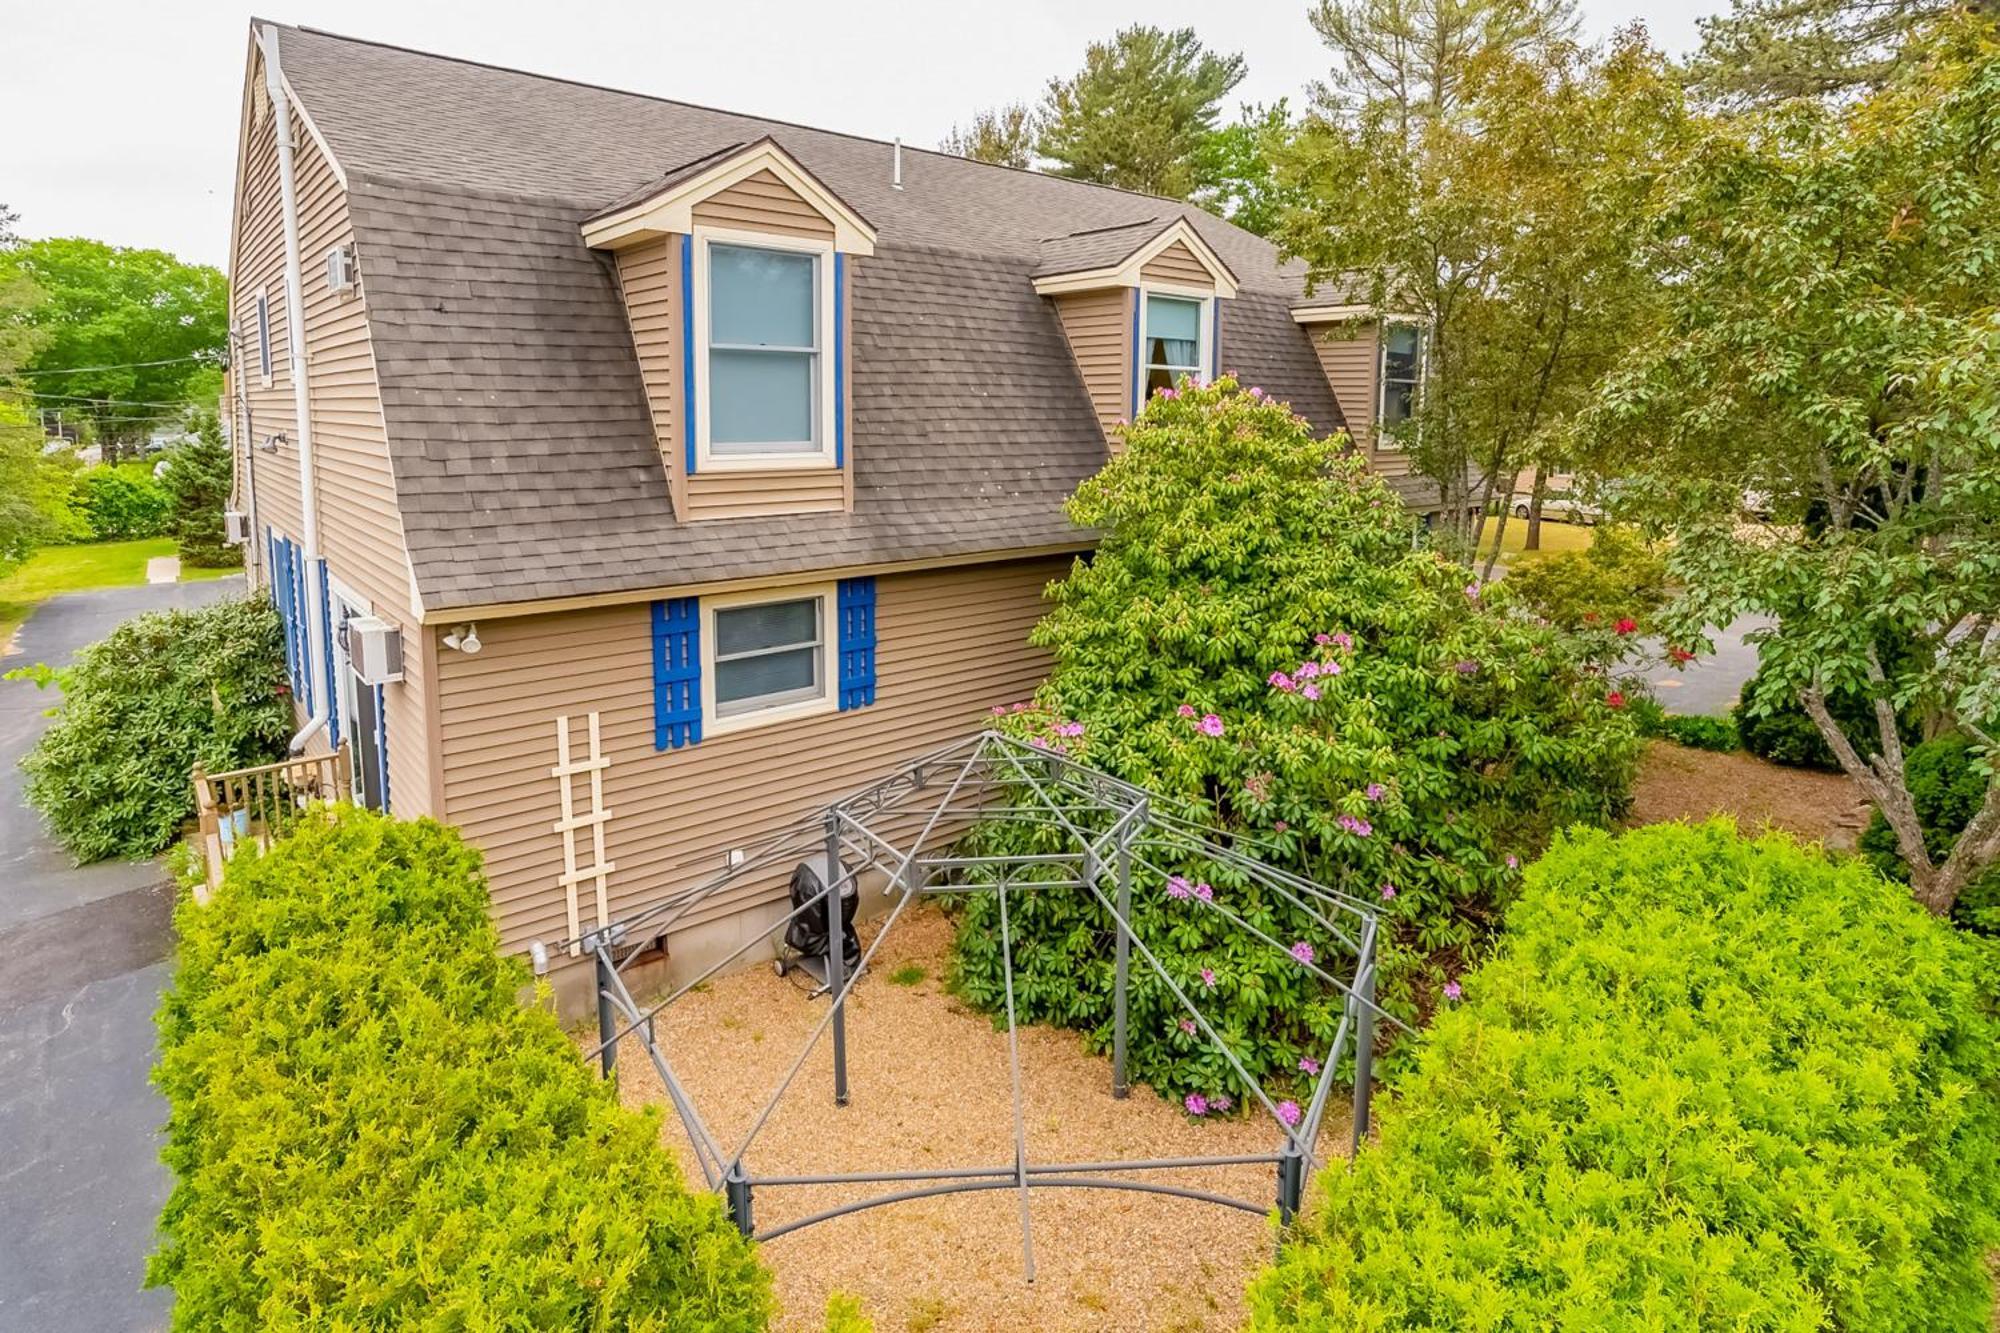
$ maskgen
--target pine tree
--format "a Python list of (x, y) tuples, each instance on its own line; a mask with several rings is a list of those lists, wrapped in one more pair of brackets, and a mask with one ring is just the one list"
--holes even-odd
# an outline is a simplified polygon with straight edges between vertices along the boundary
[(1701, 19), (1703, 44), (1690, 66), (1691, 82), (1717, 102), (1751, 105), (1798, 97), (1839, 97), (1862, 94), (1883, 87), (1901, 64), (1909, 35), (1927, 21), (1961, 9), (1992, 12), (2000, 8), (1993, 0), (1734, 0), (1730, 15)]
[(208, 413), (197, 422), (194, 436), (176, 448), (169, 458), (161, 481), (170, 498), (169, 527), (184, 562), (197, 567), (222, 568), (240, 563), (240, 555), (226, 542), (223, 515), (232, 491), (233, 458), (215, 417)]
[(1087, 48), (1084, 68), (1070, 78), (1050, 80), (1044, 100), (1036, 152), (1055, 163), (1054, 174), (1184, 200), (1205, 184), (1201, 152), (1217, 125), (1220, 101), (1243, 79), (1247, 69), (1240, 53), (1224, 56), (1207, 51), (1191, 29), (1166, 30), (1137, 24)]
[(1353, 114), (1363, 107), (1388, 102), (1397, 108), (1399, 123), (1406, 129), (1413, 120), (1448, 113), (1463, 100), (1471, 66), (1477, 57), (1490, 52), (1517, 56), (1575, 36), (1578, 27), (1575, 0), (1318, 0), (1307, 18), (1339, 60), (1328, 81), (1313, 88), (1323, 110)]

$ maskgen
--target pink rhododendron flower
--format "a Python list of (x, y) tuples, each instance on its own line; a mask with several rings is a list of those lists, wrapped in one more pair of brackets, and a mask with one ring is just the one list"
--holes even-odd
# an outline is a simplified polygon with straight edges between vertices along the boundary
[(1480, 595), (1480, 588), (1477, 582), (1465, 584), (1464, 593), (1468, 598), (1476, 600)]
[(1212, 989), (1216, 984), (1216, 975), (1213, 969), (1205, 967), (1200, 972), (1201, 980), (1205, 986)]
[(1182, 1018), (1179, 1023), (1179, 1027), (1185, 1034), (1192, 1035), (1196, 1032), (1197, 1028), (1192, 1019)]
[(1084, 725), (1079, 722), (1071, 722), (1058, 725), (1056, 730), (1059, 735), (1066, 737), (1081, 737), (1084, 733)]
[(1298, 1069), (1303, 1073), (1309, 1076), (1316, 1076), (1320, 1071), (1321, 1066), (1317, 1060), (1311, 1057), (1302, 1057), (1298, 1063)]
[(1211, 886), (1205, 882), (1201, 882), (1194, 885), (1193, 894), (1196, 899), (1205, 903), (1213, 901), (1214, 892)]
[(1002, 716), (1006, 714), (1007, 710), (1005, 705), (994, 705), (991, 711), (994, 716)]
[(1048, 743), (1042, 736), (1031, 736), (1028, 741), (1031, 747), (1041, 749), (1045, 749), (1049, 748)]
[(1453, 980), (1446, 983), (1443, 989), (1444, 996), (1447, 1000), (1455, 1002), (1462, 998), (1462, 989), (1458, 980)]
[(1211, 1109), (1219, 1113), (1226, 1113), (1234, 1107), (1233, 1099), (1226, 1094), (1219, 1094), (1209, 1099), (1209, 1105)]
[(1510, 854), (1505, 857), (1505, 862), (1509, 870), (1518, 869), (1519, 865), (1519, 859), (1517, 855)]
[(1318, 676), (1321, 670), (1320, 664), (1316, 661), (1308, 660), (1300, 664), (1295, 673), (1298, 677), (1309, 680)]
[(1252, 386), (1249, 390), (1250, 397), (1261, 399), (1266, 396), (1265, 391), (1259, 386)]
[(1188, 1113), (1194, 1116), (1201, 1116), (1206, 1114), (1209, 1109), (1209, 1100), (1200, 1093), (1191, 1093), (1184, 1099), (1184, 1105)]
[(1308, 965), (1313, 963), (1315, 956), (1315, 952), (1311, 944), (1305, 941), (1299, 941), (1291, 945), (1288, 951), (1293, 958), (1300, 963)]
[(1395, 887), (1392, 883), (1385, 882), (1381, 887), (1380, 892), (1382, 899), (1386, 901), (1394, 899), (1397, 895), (1397, 891)]
[(1192, 705), (1184, 703), (1178, 706), (1177, 712), (1180, 716), (1186, 718), (1190, 718), (1194, 717), (1196, 711)]
[(1296, 687), (1293, 678), (1281, 671), (1274, 671), (1268, 679), (1268, 685), (1283, 692), (1290, 692)]
[(1336, 825), (1348, 833), (1358, 837), (1367, 837), (1372, 835), (1372, 825), (1367, 821), (1348, 814), (1343, 813), (1336, 818)]
[(1185, 877), (1178, 875), (1169, 876), (1166, 885), (1166, 892), (1171, 898), (1183, 899), (1188, 898), (1193, 892), (1191, 884)]
[(1221, 737), (1224, 733), (1224, 725), (1222, 719), (1217, 715), (1211, 713), (1203, 716), (1199, 724), (1199, 730), (1204, 734), (1211, 737)]
[(1321, 693), (1317, 685), (1308, 684), (1302, 688), (1300, 692), (1303, 697), (1310, 701), (1316, 701), (1320, 699)]
[(1279, 1102), (1275, 1109), (1280, 1120), (1288, 1127), (1297, 1125), (1301, 1118), (1301, 1111), (1298, 1105), (1293, 1101), (1288, 1099)]
[(1288, 821), (1281, 819), (1274, 822), (1273, 827), (1275, 831), (1282, 833), (1288, 831), (1289, 827)]
[(1351, 650), (1353, 643), (1351, 636), (1344, 632), (1336, 632), (1330, 636), (1334, 644), (1342, 650)]
[(1334, 643), (1334, 639), (1332, 635), (1323, 632), (1314, 635), (1314, 641), (1317, 645), (1324, 646), (1328, 646)]
[(1381, 800), (1384, 794), (1384, 787), (1378, 782), (1370, 782), (1364, 790), (1365, 798), (1372, 802)]

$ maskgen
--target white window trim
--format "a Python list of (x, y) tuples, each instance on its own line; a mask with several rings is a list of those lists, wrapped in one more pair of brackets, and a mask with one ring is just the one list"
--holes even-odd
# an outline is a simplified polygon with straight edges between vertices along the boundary
[[(746, 472), (834, 467), (835, 463), (835, 340), (834, 285), (835, 247), (832, 242), (735, 229), (695, 227), (688, 242), (694, 246), (692, 285), (694, 341), (696, 472)], [(812, 254), (820, 257), (816, 267), (815, 296), (819, 344), (814, 408), (819, 438), (815, 450), (776, 453), (716, 455), (711, 448), (709, 354), (709, 252), (711, 243)]]
[(1146, 380), (1152, 366), (1144, 355), (1150, 342), (1148, 323), (1148, 298), (1155, 295), (1198, 302), (1200, 306), (1196, 378), (1206, 381), (1217, 378), (1213, 363), (1214, 302), (1216, 298), (1213, 290), (1171, 285), (1146, 284), (1138, 288), (1140, 305), (1139, 342), (1134, 351), (1141, 409), (1150, 395), (1146, 389)]
[[(764, 589), (703, 597), (699, 604), (703, 734), (705, 738), (838, 711), (838, 587), (830, 583)], [(804, 600), (808, 598), (819, 598), (820, 659), (818, 672), (820, 691), (819, 696), (726, 715), (718, 711), (717, 695), (715, 610)]]
[(261, 285), (253, 291), (252, 314), (257, 342), (256, 353), (260, 387), (269, 388), (273, 381), (273, 369), (275, 362), (271, 309), (267, 287)]
[(1417, 334), (1417, 359), (1414, 399), (1421, 405), (1428, 369), (1428, 347), (1427, 322), (1417, 318), (1403, 319), (1388, 317), (1378, 323), (1376, 376), (1377, 386), (1373, 435), (1374, 448), (1387, 452), (1401, 452), (1405, 446), (1386, 430), (1385, 413), (1389, 380), (1386, 371), (1388, 348), (1388, 334), (1391, 328), (1413, 328)]
[(329, 620), (332, 631), (331, 651), (333, 662), (333, 705), (340, 722), (342, 741), (350, 745), (350, 793), (358, 803), (361, 798), (362, 769), (351, 744), (358, 720), (358, 702), (352, 686), (352, 665), (351, 658), (339, 632), (343, 617), (343, 607), (352, 613), (347, 618), (373, 615), (372, 603), (329, 573), (327, 579), (327, 590), (332, 601), (329, 607)]

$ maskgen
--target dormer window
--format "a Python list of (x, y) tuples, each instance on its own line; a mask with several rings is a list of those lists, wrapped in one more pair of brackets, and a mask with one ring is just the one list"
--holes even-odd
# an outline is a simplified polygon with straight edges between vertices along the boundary
[(1148, 398), (1163, 388), (1170, 388), (1182, 374), (1199, 380), (1206, 377), (1205, 336), (1207, 300), (1146, 292), (1142, 337), (1144, 396)]
[(1381, 334), (1379, 424), (1389, 428), (1413, 416), (1417, 404), (1423, 372), (1424, 340), (1422, 326), (1412, 322), (1384, 322)]
[(825, 291), (832, 247), (775, 245), (762, 236), (753, 244), (704, 236), (696, 298), (706, 291), (707, 336), (698, 352), (696, 402), (707, 406), (697, 426), (702, 464), (831, 463), (832, 423), (825, 419), (832, 394), (826, 380), (830, 359), (823, 354), (832, 341), (830, 293)]

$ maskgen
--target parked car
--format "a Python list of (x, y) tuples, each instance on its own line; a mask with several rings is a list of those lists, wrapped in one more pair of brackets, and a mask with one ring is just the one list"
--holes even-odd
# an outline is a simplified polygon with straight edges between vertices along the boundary
[[(1542, 503), (1543, 519), (1593, 526), (1604, 519), (1604, 511), (1599, 505), (1589, 502), (1576, 493), (1564, 491), (1552, 491), (1544, 496)], [(1527, 519), (1531, 514), (1532, 495), (1526, 492), (1515, 492), (1510, 503), (1516, 518)]]

